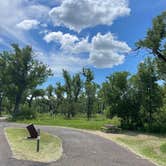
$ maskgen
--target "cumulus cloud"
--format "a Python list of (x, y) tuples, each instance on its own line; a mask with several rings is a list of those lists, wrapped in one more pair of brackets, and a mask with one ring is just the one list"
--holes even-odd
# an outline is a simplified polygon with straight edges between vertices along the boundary
[(90, 48), (89, 46), (90, 46), (88, 42), (88, 39), (87, 38), (79, 39), (77, 36), (69, 34), (70, 33), (63, 34), (63, 33), (59, 31), (57, 32), (51, 32), (47, 34), (44, 36), (44, 40), (48, 43), (53, 42), (51, 41), (57, 42), (61, 44), (61, 47), (60, 47), (64, 52), (73, 54), (76, 53), (84, 52), (88, 52)]
[(95, 67), (102, 68), (110, 68), (117, 65), (121, 64), (124, 62), (125, 58), (124, 54), (125, 54), (131, 51), (131, 49), (125, 42), (119, 41), (110, 33), (104, 34), (106, 35), (101, 35), (99, 32), (97, 35), (92, 38), (92, 42), (91, 51), (89, 57), (89, 63), (93, 64)]
[(55, 25), (63, 25), (69, 28), (77, 31), (81, 31), (83, 29), (88, 27), (92, 27), (100, 24), (111, 25), (115, 19), (119, 17), (120, 16), (124, 16), (129, 14), (130, 13), (130, 9), (128, 6), (128, 0), (80, 0), (82, 1), (76, 0), (63, 0), (60, 6), (57, 6), (52, 9), (49, 13), (50, 16)]
[(57, 32), (51, 32), (47, 34), (44, 38), (45, 41), (49, 43), (49, 42), (54, 41), (60, 41), (63, 45), (71, 43), (73, 43), (79, 39), (75, 36), (73, 35), (68, 34), (70, 33), (63, 34), (63, 33), (59, 31)]
[[(43, 49), (43, 53), (45, 48), (39, 46), (41, 43), (37, 41), (33, 41), (33, 38), (30, 33), (27, 33), (26, 31), (39, 26), (39, 31), (40, 35), (44, 36), (44, 40), (48, 43), (53, 42), (58, 43), (58, 47), (60, 44), (60, 53), (56, 54), (51, 52), (48, 56), (44, 54), (40, 54), (38, 58), (51, 67), (56, 74), (60, 74), (62, 69), (66, 69), (72, 72), (80, 71), (82, 67), (88, 65), (94, 66), (100, 68), (110, 68), (116, 65), (122, 64), (125, 59), (125, 54), (129, 52), (130, 50), (129, 46), (124, 42), (120, 41), (114, 36), (110, 33), (103, 35), (99, 33), (90, 39), (88, 37), (80, 38), (76, 35), (73, 35), (69, 33), (57, 32), (49, 32), (53, 29), (49, 27), (52, 25), (50, 23), (47, 27), (49, 19), (53, 20), (55, 26), (63, 25), (78, 32), (85, 28), (92, 27), (101, 24), (111, 25), (116, 18), (127, 15), (131, 12), (128, 6), (128, 0), (80, 0), (60, 0), (52, 10), (47, 6), (40, 4), (41, 1), (31, 0), (33, 1), (25, 0), (5, 0), (1, 2), (0, 9), (0, 35), (7, 39), (11, 38), (16, 42), (20, 41), (24, 44), (31, 44), (35, 50), (39, 50)], [(6, 44), (1, 38), (0, 43), (4, 45)], [(86, 54), (86, 58), (81, 58), (84, 52)], [(48, 19), (48, 12), (50, 17)]]
[(125, 58), (124, 54), (130, 52), (130, 47), (124, 42), (120, 41), (114, 36), (110, 33), (103, 35), (99, 33), (95, 36), (92, 38), (91, 42), (88, 42), (88, 38), (84, 38), (80, 39), (77, 36), (69, 34), (64, 34), (61, 32), (52, 32), (45, 35), (44, 39), (46, 42), (50, 42), (55, 41), (53, 42), (58, 42), (61, 44), (61, 48), (64, 54), (69, 54), (69, 55), (82, 53), (84, 52), (88, 52), (89, 56), (88, 63), (96, 67), (101, 68), (110, 68), (117, 65), (121, 64), (124, 62)]
[(24, 30), (30, 30), (36, 28), (37, 28), (37, 26), (41, 23), (39, 21), (35, 20), (31, 19), (33, 20), (24, 20), (17, 24), (16, 26), (21, 29)]
[(99, 68), (111, 68), (118, 65), (122, 64), (124, 61), (125, 57), (124, 55), (120, 55), (115, 52), (109, 51), (94, 51), (90, 53), (89, 63), (90, 63), (96, 67)]

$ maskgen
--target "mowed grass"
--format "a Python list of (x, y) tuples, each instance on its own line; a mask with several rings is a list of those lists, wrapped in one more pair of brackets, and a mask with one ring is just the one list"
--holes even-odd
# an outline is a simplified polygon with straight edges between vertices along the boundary
[(96, 116), (98, 117), (93, 118), (90, 120), (88, 120), (84, 117), (77, 117), (70, 119), (66, 119), (63, 117), (62, 116), (52, 117), (51, 116), (47, 114), (42, 114), (44, 115), (39, 115), (36, 119), (28, 120), (19, 120), (16, 122), (29, 124), (31, 123), (41, 125), (61, 126), (68, 127), (69, 127), (81, 129), (99, 130), (103, 127), (104, 124), (107, 124), (110, 123), (114, 124), (117, 123), (109, 119), (107, 119), (101, 116)]
[(48, 162), (55, 161), (61, 157), (62, 153), (62, 143), (60, 139), (60, 138), (54, 136), (47, 133), (41, 132), (40, 148), (40, 152), (36, 152), (36, 143), (37, 141), (33, 139), (27, 139), (28, 134), (26, 130), (25, 129), (17, 128), (6, 128), (5, 131), (9, 144), (13, 153), (13, 157), (18, 159), (25, 160), (37, 161), (46, 163)]
[(148, 159), (161, 166), (166, 166), (166, 135), (161, 135), (145, 134), (133, 132), (124, 132), (121, 134), (106, 134), (99, 131), (94, 132), (94, 133), (101, 136), (114, 141), (123, 146), (126, 148), (128, 148), (132, 151), (133, 151), (142, 156)]

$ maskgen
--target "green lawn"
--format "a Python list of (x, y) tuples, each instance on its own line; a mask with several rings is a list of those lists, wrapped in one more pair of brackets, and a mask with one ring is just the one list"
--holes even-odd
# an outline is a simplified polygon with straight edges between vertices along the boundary
[(46, 114), (45, 114), (43, 115), (38, 116), (38, 118), (33, 120), (18, 120), (17, 122), (21, 123), (25, 123), (27, 124), (31, 123), (41, 125), (46, 125), (61, 126), (77, 128), (82, 129), (99, 130), (100, 130), (103, 125), (109, 123), (114, 123), (112, 124), (118, 123), (114, 120), (107, 119), (101, 116), (93, 118), (92, 119), (88, 121), (86, 118), (82, 118), (78, 117), (68, 120), (69, 119), (64, 119), (64, 117), (60, 116), (58, 116), (54, 118)]
[(130, 149), (132, 151), (133, 151), (138, 154), (147, 158), (152, 161), (161, 166), (166, 166), (166, 135), (161, 135), (145, 134), (133, 132), (124, 132), (120, 134), (106, 134), (99, 131), (94, 132), (94, 133), (101, 136), (114, 141), (123, 146)]
[(26, 130), (25, 129), (15, 128), (6, 128), (5, 131), (9, 144), (13, 153), (13, 156), (18, 159), (25, 160), (37, 161), (42, 162), (48, 162), (55, 161), (61, 157), (62, 153), (62, 144), (61, 140), (57, 137), (54, 136), (47, 133), (41, 132), (40, 151), (38, 152), (36, 152), (36, 140), (32, 139), (31, 140), (27, 139), (28, 134)]

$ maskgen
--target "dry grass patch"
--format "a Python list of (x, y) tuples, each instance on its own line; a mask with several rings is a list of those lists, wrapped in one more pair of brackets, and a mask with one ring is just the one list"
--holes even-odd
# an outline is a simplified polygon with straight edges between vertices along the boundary
[(5, 131), (9, 144), (13, 153), (13, 157), (17, 159), (24, 160), (28, 160), (42, 162), (50, 162), (55, 161), (61, 157), (62, 153), (62, 144), (61, 139), (57, 137), (47, 133), (43, 132), (41, 132), (40, 148), (40, 152), (36, 152), (36, 140), (32, 139), (31, 140), (27, 139), (28, 134), (26, 130), (25, 129), (17, 128), (6, 128)]
[(162, 135), (156, 135), (144, 134), (132, 132), (125, 132), (121, 134), (108, 134), (98, 131), (91, 131), (91, 133), (93, 133), (103, 137), (107, 139), (109, 139), (127, 148), (141, 156), (150, 160), (158, 165), (162, 166), (166, 166), (166, 137), (165, 135), (161, 136)]

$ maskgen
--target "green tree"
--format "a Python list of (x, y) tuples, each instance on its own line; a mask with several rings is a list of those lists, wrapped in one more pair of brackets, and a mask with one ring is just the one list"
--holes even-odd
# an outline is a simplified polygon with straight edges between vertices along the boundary
[(10, 88), (13, 91), (14, 105), (13, 115), (17, 115), (20, 111), (20, 105), (22, 101), (24, 96), (26, 96), (26, 94), (28, 90), (36, 88), (36, 87), (44, 82), (49, 75), (51, 75), (51, 71), (43, 64), (35, 59), (34, 60), (34, 55), (31, 47), (29, 46), (24, 47), (26, 48), (19, 48), (19, 46), (15, 44), (12, 45), (13, 49), (13, 52), (9, 53), (10, 54), (9, 65), (7, 75), (9, 76)]
[(32, 105), (32, 102), (34, 98), (39, 97), (43, 97), (45, 93), (43, 89), (32, 89), (32, 91), (31, 89), (28, 97), (28, 101), (27, 99), (29, 107), (33, 106)]
[(74, 103), (75, 104), (77, 102), (79, 94), (80, 94), (82, 86), (81, 77), (80, 79), (80, 74), (75, 74), (72, 78), (68, 71), (64, 70), (63, 71), (63, 75), (65, 83), (64, 86), (64, 90), (66, 93), (67, 107), (68, 105), (67, 117), (70, 118), (70, 117), (75, 115)]
[(46, 88), (46, 92), (48, 99), (47, 98), (48, 111), (53, 115), (54, 114), (55, 104), (54, 88), (52, 85), (51, 85), (50, 85)]
[(107, 104), (109, 107), (110, 112), (109, 115), (111, 119), (113, 116), (117, 116), (122, 118), (122, 126), (129, 125), (130, 109), (130, 104), (128, 96), (128, 92), (129, 88), (128, 83), (128, 79), (129, 73), (127, 72), (115, 72), (117, 73), (113, 73), (111, 76), (107, 77), (107, 82), (104, 83), (103, 86), (105, 92), (105, 96)]
[(64, 112), (60, 110), (60, 107), (64, 101), (64, 88), (59, 81), (58, 83), (57, 81), (55, 90), (56, 100), (56, 108), (54, 114), (55, 112), (57, 113), (60, 112), (60, 113)]
[(86, 79), (85, 82), (85, 87), (86, 103), (86, 109), (88, 121), (92, 116), (93, 106), (94, 104), (96, 92), (97, 86), (93, 81), (94, 80), (94, 76), (93, 72), (89, 69), (85, 69), (84, 67), (83, 72), (83, 74)]
[(156, 60), (158, 68), (158, 70), (160, 78), (166, 81), (166, 41), (165, 43), (166, 39), (166, 12), (163, 12), (162, 14), (153, 19), (153, 24), (152, 28), (148, 29), (146, 36), (143, 40), (138, 41), (136, 44), (138, 48), (144, 48), (148, 49), (150, 53), (151, 53), (157, 57), (158, 57)]
[(7, 73), (8, 61), (8, 57), (9, 57), (7, 52), (4, 52), (0, 54), (0, 117), (2, 113), (2, 105), (3, 99), (7, 94), (8, 78)]
[(153, 117), (153, 113), (154, 113), (159, 110), (159, 109), (162, 105), (162, 95), (161, 90), (157, 82), (158, 80), (154, 65), (155, 65), (153, 59), (149, 58), (147, 58), (144, 62), (139, 65), (138, 72), (137, 77), (138, 75), (139, 87), (139, 91), (141, 91), (141, 97), (140, 95), (142, 110), (142, 116), (141, 118), (145, 120), (143, 121), (148, 123), (149, 130), (153, 129), (152, 128), (152, 124), (154, 120)]

